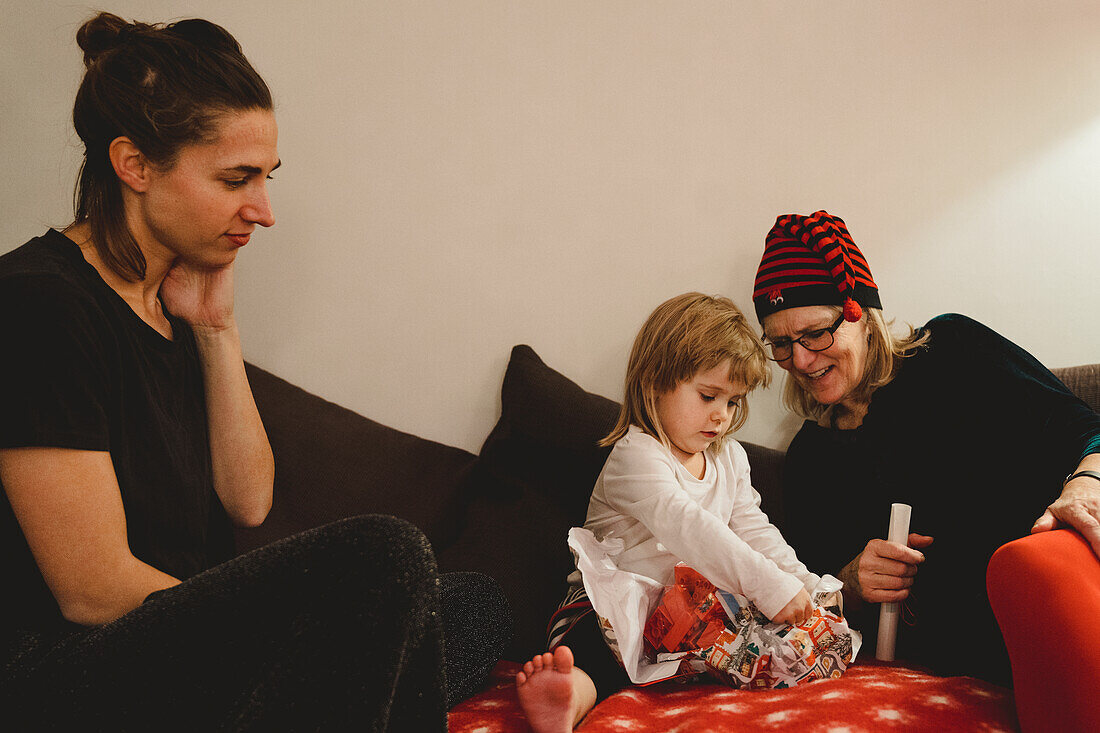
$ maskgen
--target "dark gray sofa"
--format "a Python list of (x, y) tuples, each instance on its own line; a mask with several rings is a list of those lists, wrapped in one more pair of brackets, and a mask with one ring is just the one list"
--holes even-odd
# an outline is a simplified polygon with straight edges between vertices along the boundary
[[(247, 372), (276, 457), (275, 501), (271, 514), (261, 527), (237, 531), (238, 549), (242, 552), (295, 532), (355, 514), (382, 513), (404, 517), (421, 528), (433, 544), (442, 570), (476, 570), (496, 577), (511, 602), (516, 622), (515, 635), (505, 658), (520, 661), (544, 649), (546, 622), (561, 598), (572, 562), (564, 541), (568, 528), (583, 523), (590, 491), (609, 450), (595, 447), (617, 418), (618, 404), (586, 391), (542, 362), (529, 346), (514, 347), (501, 389), (502, 415), (477, 455), (392, 429), (311, 394), (251, 364)], [(781, 490), (782, 452), (745, 442), (752, 467), (753, 483), (762, 495), (763, 508), (779, 527), (784, 523)], [(1066, 384), (1094, 408), (1100, 411), (1100, 363), (1055, 371)]]

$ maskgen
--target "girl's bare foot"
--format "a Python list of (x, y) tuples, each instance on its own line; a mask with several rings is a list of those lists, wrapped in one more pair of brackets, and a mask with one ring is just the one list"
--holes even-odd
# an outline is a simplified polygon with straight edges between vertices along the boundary
[(553, 653), (547, 652), (536, 656), (524, 665), (523, 670), (516, 674), (517, 694), (522, 708), (534, 733), (569, 733), (594, 705), (596, 694), (594, 685), (588, 675), (574, 665), (572, 650), (565, 646), (558, 646)]

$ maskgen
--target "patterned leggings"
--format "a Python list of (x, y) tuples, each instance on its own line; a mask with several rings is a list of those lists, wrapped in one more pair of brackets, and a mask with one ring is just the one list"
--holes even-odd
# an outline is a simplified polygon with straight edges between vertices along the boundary
[(547, 649), (551, 651), (564, 644), (573, 652), (575, 664), (587, 673), (596, 688), (598, 703), (632, 684), (625, 670), (605, 641), (597, 617), (583, 585), (571, 585), (565, 598), (552, 616), (548, 628)]
[(430, 545), (416, 527), (393, 517), (372, 515), (349, 519), (296, 535), (239, 557), (150, 596), (142, 606), (110, 623), (58, 637), (24, 636), (6, 662), (0, 682), (0, 726), (8, 730), (109, 731), (446, 731), (446, 709), (476, 690), (496, 662), (510, 634), (511, 620), (505, 598), (490, 578), (472, 573), (438, 575)]

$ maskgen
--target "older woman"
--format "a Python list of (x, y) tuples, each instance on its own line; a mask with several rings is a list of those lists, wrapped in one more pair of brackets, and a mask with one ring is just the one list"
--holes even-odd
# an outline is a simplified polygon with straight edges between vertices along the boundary
[[(807, 420), (788, 448), (785, 470), (786, 534), (800, 555), (840, 576), (854, 626), (874, 634), (878, 603), (904, 601), (904, 615), (898, 641), (898, 658), (921, 663), (943, 674), (972, 674), (1005, 683), (1009, 674), (1007, 656), (985, 593), (985, 568), (996, 547), (1027, 533), (1065, 525), (1079, 530), (1100, 555), (1100, 418), (1028, 353), (981, 324), (958, 314), (940, 316), (900, 338), (890, 333), (870, 269), (842, 220), (823, 211), (810, 215), (782, 215), (768, 234), (752, 297), (771, 356), (787, 373), (784, 404)], [(883, 541), (892, 501), (913, 505), (913, 533), (905, 545)]]
[(75, 223), (63, 231), (50, 230), (0, 258), (0, 542), (5, 599), (0, 608), (0, 726), (6, 730), (200, 731), (227, 730), (446, 730), (446, 706), (474, 689), (492, 667), (508, 632), (508, 612), (498, 588), (473, 573), (439, 578), (430, 546), (417, 528), (392, 517), (360, 517), (322, 527), (234, 559), (228, 525), (262, 523), (273, 501), (273, 457), (245, 375), (233, 305), (233, 264), (257, 228), (275, 224), (266, 183), (280, 163), (271, 94), (227, 30), (197, 18), (164, 26), (132, 23), (102, 12), (77, 32), (87, 68), (74, 107), (74, 125), (85, 146)]

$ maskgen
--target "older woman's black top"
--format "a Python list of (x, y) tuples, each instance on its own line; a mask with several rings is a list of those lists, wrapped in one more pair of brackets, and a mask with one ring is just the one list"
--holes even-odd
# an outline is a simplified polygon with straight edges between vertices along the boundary
[[(919, 572), (898, 637), (898, 659), (918, 662), (945, 674), (971, 674), (1003, 682), (1008, 680), (1008, 660), (985, 594), (985, 567), (999, 545), (1027, 534), (1033, 522), (1059, 494), (1062, 481), (1086, 453), (1100, 452), (1100, 418), (1027, 352), (970, 318), (954, 314), (937, 317), (924, 326), (932, 334), (928, 346), (905, 361), (894, 381), (876, 391), (861, 426), (852, 430), (829, 429), (807, 420), (788, 448), (784, 477), (785, 536), (813, 571), (836, 573), (862, 550), (869, 539), (886, 537), (891, 502), (912, 505), (911, 531), (936, 537)], [(874, 647), (879, 606), (870, 606), (852, 621)]]
[[(45, 446), (109, 452), (119, 482), (131, 551), (139, 559), (182, 580), (228, 557), (232, 544), (225, 513), (214, 494), (202, 375), (193, 335), (186, 323), (169, 316), (175, 338), (168, 340), (141, 320), (84, 259), (76, 244), (60, 233), (52, 230), (0, 258), (0, 448)], [(17, 630), (48, 631), (66, 626), (28, 548), (5, 493), (0, 501), (0, 583), (6, 600), (0, 605), (0, 633), (8, 637)]]

